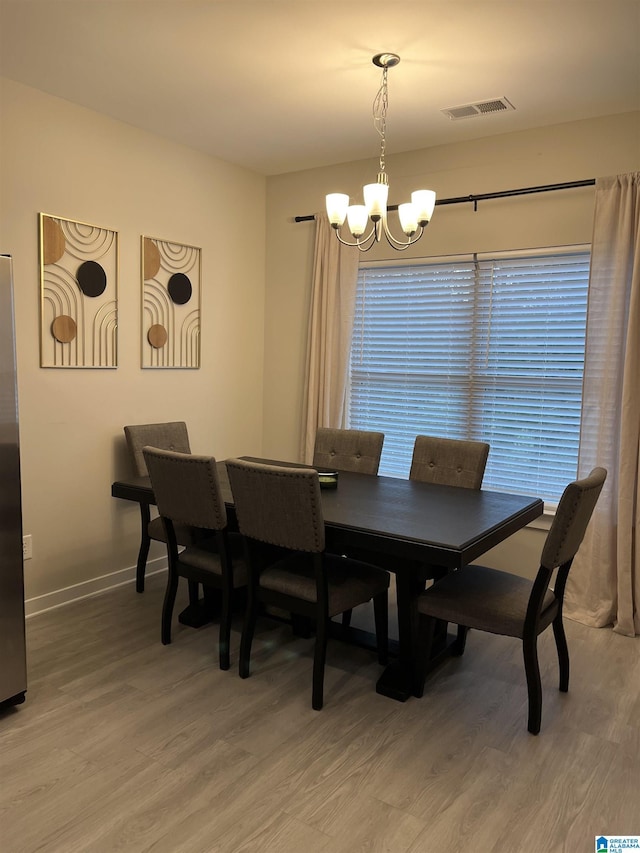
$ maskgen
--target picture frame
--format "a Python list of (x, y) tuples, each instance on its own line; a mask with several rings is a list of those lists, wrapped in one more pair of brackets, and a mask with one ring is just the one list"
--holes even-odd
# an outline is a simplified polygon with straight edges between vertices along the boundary
[(118, 363), (117, 329), (118, 325), (118, 232), (77, 220), (39, 213), (40, 321), (40, 366), (44, 368), (116, 368)]
[(141, 240), (141, 268), (142, 290), (141, 325), (141, 368), (176, 369), (199, 369), (201, 357), (201, 248), (185, 244), (142, 235)]

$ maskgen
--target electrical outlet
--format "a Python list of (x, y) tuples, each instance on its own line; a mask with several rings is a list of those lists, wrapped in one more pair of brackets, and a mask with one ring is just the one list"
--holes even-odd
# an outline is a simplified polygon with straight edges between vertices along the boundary
[(28, 534), (23, 536), (23, 560), (28, 560), (32, 558), (32, 535)]

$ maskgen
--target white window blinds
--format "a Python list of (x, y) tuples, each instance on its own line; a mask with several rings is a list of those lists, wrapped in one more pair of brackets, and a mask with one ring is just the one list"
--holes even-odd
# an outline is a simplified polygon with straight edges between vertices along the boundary
[(376, 265), (360, 268), (350, 366), (349, 424), (352, 428), (381, 430), (385, 435), (380, 474), (407, 477), (416, 434), (424, 434), (485, 440), (491, 447), (483, 485), (491, 489), (533, 494), (555, 503), (567, 483), (576, 476), (579, 435), (589, 261), (588, 250), (460, 259), (453, 261), (391, 266)]

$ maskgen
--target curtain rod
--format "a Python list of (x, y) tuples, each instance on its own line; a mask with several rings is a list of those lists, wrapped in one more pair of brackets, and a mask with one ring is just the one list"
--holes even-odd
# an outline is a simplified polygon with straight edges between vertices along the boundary
[[(447, 205), (465, 203), (473, 203), (475, 212), (477, 209), (477, 204), (479, 201), (545, 192), (596, 185), (596, 179), (587, 179), (578, 181), (560, 183), (531, 187), (474, 195), (463, 196), (436, 200), (436, 205)], [(295, 216), (294, 222), (312, 221), (316, 218), (313, 214), (304, 216)], [(390, 205), (387, 209), (391, 211), (397, 210), (398, 205)]]

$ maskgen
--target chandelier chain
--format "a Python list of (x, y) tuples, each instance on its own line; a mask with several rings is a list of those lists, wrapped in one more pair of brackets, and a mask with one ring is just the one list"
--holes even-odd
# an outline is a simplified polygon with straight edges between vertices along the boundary
[(380, 147), (379, 166), (380, 172), (385, 172), (386, 138), (386, 121), (388, 105), (388, 89), (387, 78), (388, 68), (384, 66), (382, 72), (382, 83), (374, 100), (373, 107), (373, 112), (374, 126), (380, 137)]

